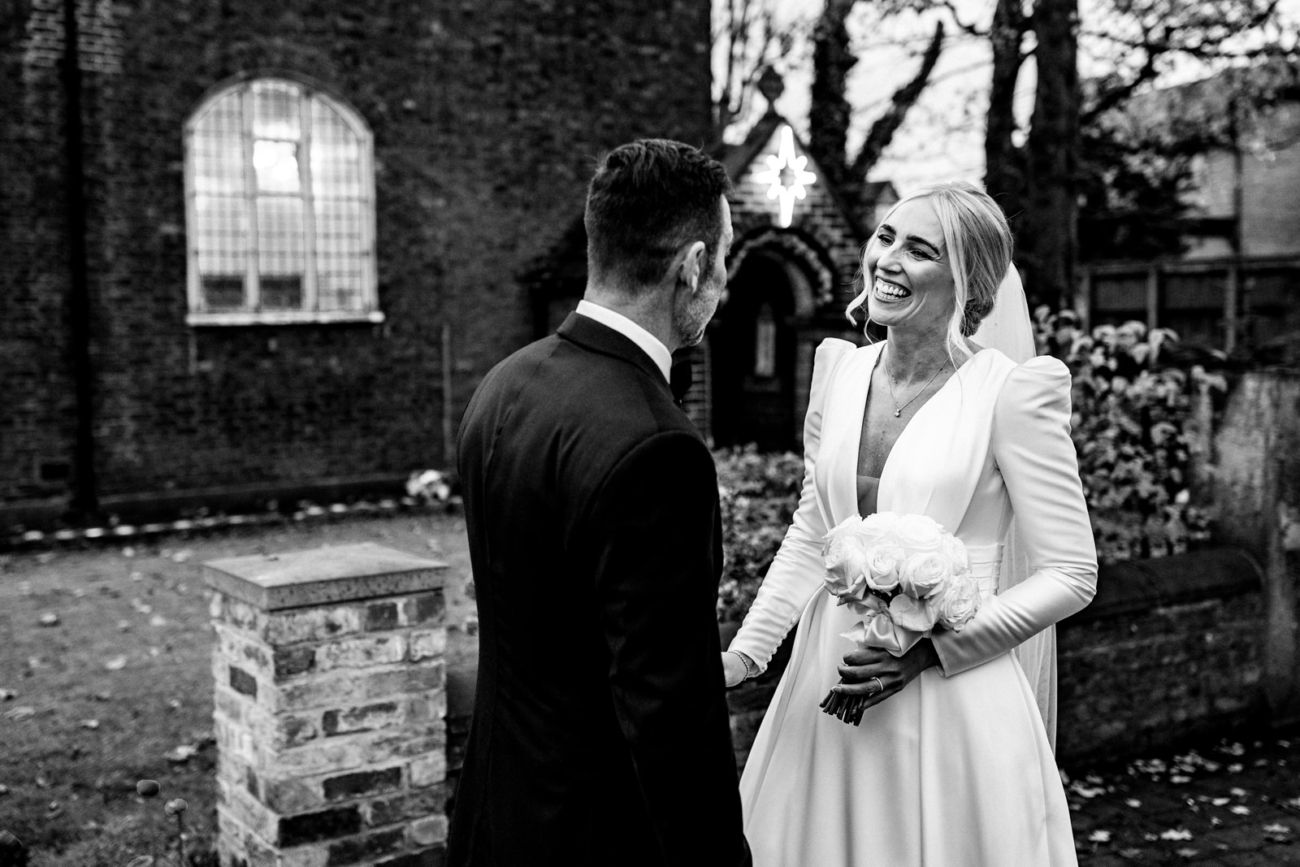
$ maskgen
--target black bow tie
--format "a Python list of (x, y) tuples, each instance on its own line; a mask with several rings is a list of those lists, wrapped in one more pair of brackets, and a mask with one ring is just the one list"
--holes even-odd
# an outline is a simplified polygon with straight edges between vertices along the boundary
[(682, 405), (686, 395), (692, 385), (693, 375), (692, 360), (688, 357), (673, 361), (670, 374), (670, 387), (674, 401), (678, 406)]

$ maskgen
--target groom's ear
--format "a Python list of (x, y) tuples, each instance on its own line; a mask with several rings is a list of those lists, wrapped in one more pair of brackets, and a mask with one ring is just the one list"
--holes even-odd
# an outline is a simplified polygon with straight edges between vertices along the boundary
[(680, 249), (674, 265), (676, 281), (679, 286), (683, 285), (693, 293), (697, 290), (704, 271), (706, 251), (706, 244), (702, 241), (695, 241), (683, 245)]

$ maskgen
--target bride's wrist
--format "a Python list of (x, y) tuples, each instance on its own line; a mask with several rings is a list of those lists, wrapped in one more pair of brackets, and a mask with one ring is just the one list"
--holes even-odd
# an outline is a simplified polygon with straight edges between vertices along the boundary
[(728, 650), (724, 652), (737, 657), (741, 664), (742, 675), (739, 682), (757, 677), (761, 673), (756, 663), (746, 654), (740, 651), (734, 650)]

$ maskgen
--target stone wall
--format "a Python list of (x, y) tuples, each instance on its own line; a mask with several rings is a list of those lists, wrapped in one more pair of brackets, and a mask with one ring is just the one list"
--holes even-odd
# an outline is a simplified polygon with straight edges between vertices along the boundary
[(1258, 554), (1263, 572), (1263, 685), (1271, 716), (1280, 721), (1300, 722), (1300, 558), (1300, 414), (1300, 374), (1293, 370), (1250, 371), (1236, 378), (1210, 437), (1203, 435), (1198, 471), (1202, 491), (1215, 506), (1214, 538), (1226, 544), (1237, 545)]

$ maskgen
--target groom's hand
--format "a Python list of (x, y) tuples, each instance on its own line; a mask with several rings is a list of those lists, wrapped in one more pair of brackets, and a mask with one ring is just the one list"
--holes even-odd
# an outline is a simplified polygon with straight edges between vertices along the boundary
[(846, 654), (838, 670), (842, 682), (831, 690), (855, 700), (861, 709), (870, 707), (899, 692), (925, 669), (938, 664), (938, 657), (931, 641), (927, 638), (920, 641), (901, 657), (895, 657), (886, 650), (875, 648), (856, 649)]

